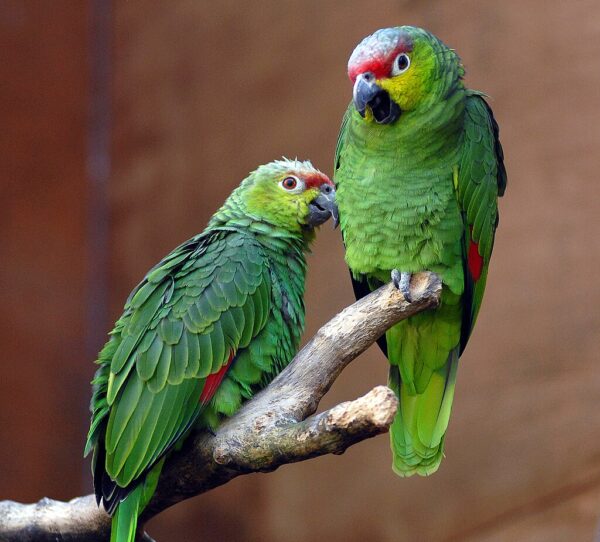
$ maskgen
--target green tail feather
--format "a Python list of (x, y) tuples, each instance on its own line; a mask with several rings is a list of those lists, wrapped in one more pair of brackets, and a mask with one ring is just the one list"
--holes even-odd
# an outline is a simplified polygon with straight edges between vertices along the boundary
[(458, 348), (454, 348), (451, 352), (444, 366), (433, 373), (430, 380), (423, 393), (412, 393), (402, 384), (397, 366), (391, 366), (389, 383), (400, 399), (400, 406), (390, 430), (393, 459), (393, 470), (400, 476), (410, 476), (416, 474), (427, 476), (437, 471), (443, 456), (444, 435), (448, 426), (455, 386), (458, 361)]
[(112, 519), (111, 534), (110, 542), (134, 542), (137, 526), (137, 521), (139, 513), (139, 502), (142, 491), (141, 486), (133, 491), (126, 499), (119, 504)]
[(150, 471), (146, 476), (144, 482), (138, 485), (117, 507), (112, 519), (110, 542), (134, 542), (136, 535), (137, 525), (139, 516), (147, 505), (155, 491), (164, 462), (164, 457)]

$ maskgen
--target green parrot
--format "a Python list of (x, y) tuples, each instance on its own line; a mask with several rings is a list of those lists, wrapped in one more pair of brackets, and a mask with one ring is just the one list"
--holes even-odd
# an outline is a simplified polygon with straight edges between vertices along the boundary
[(84, 455), (93, 450), (92, 466), (96, 498), (112, 517), (111, 542), (134, 541), (138, 518), (154, 492), (166, 454), (180, 445), (191, 430), (214, 429), (223, 416), (232, 416), (244, 401), (264, 387), (289, 363), (296, 352), (304, 326), (305, 256), (314, 237), (314, 229), (332, 216), (337, 223), (334, 186), (330, 179), (307, 162), (281, 160), (260, 166), (246, 178), (211, 219), (204, 231), (182, 244), (151, 269), (127, 299), (124, 309), (98, 359), (91, 404), (92, 418)]
[(356, 296), (361, 297), (391, 278), (408, 300), (410, 274), (427, 269), (440, 275), (443, 285), (440, 306), (436, 310), (418, 314), (392, 327), (378, 343), (390, 361), (389, 383), (399, 397), (400, 407), (390, 431), (394, 471), (401, 476), (433, 474), (439, 467), (454, 394), (458, 359), (467, 344), (481, 305), (498, 219), (497, 198), (505, 193), (506, 175), (497, 124), (482, 92), (466, 89), (463, 82), (464, 70), (456, 53), (424, 29), (407, 26), (377, 30), (358, 45), (349, 59), (348, 73), (353, 85), (353, 99), (344, 116), (336, 150), (334, 179), (346, 254)]

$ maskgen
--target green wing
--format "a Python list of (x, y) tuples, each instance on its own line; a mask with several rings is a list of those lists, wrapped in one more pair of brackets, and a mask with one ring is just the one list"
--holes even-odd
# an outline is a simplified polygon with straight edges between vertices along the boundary
[(334, 163), (334, 171), (336, 173), (340, 166), (340, 157), (345, 141), (348, 125), (349, 120), (352, 113), (353, 105), (354, 104), (350, 103), (344, 114), (341, 125), (336, 144)]
[(237, 232), (218, 230), (195, 238), (177, 248), (148, 273), (144, 280), (132, 293), (108, 343), (101, 353), (92, 402), (93, 415), (86, 450), (95, 449), (95, 483), (98, 497), (115, 506), (135, 481), (159, 460), (191, 426), (218, 386), (213, 377), (211, 394), (202, 393), (209, 376), (218, 374), (265, 326), (269, 312), (271, 287), (267, 263), (260, 247), (252, 238)]
[(470, 91), (466, 104), (463, 150), (456, 180), (458, 200), (463, 212), (465, 229), (464, 241), (465, 286), (463, 320), (461, 342), (461, 351), (464, 350), (481, 305), (498, 221), (497, 198), (503, 195), (506, 187), (506, 172), (503, 162), (503, 152), (498, 135), (499, 130), (491, 109), (480, 93)]

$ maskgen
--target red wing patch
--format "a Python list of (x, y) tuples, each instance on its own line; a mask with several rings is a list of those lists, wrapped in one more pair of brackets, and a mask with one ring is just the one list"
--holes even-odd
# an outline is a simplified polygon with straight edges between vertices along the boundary
[(204, 404), (208, 403), (213, 397), (220, 385), (235, 356), (235, 352), (231, 350), (229, 358), (225, 365), (218, 371), (208, 376), (206, 379), (204, 387), (200, 397), (200, 402)]
[[(483, 260), (482, 256), (478, 253), (478, 243), (474, 242), (472, 238), (470, 240), (468, 254), (468, 267), (471, 275), (474, 281), (476, 281), (480, 278), (483, 267)], [(472, 227), (471, 229), (471, 236), (472, 234)]]

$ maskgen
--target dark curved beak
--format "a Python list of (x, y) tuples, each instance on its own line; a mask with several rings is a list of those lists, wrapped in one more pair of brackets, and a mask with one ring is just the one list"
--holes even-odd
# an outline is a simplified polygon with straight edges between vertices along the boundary
[(375, 78), (369, 71), (358, 75), (355, 81), (353, 89), (353, 101), (356, 109), (361, 116), (364, 117), (367, 106), (382, 89), (375, 83)]
[(377, 123), (382, 124), (389, 124), (397, 120), (401, 113), (400, 107), (392, 100), (387, 92), (376, 84), (374, 75), (370, 72), (366, 72), (358, 75), (355, 81), (353, 89), (353, 101), (356, 109), (361, 116), (365, 117), (366, 108), (370, 107)]
[(331, 217), (333, 221), (334, 229), (339, 225), (339, 218), (338, 209), (335, 200), (335, 188), (329, 184), (322, 184), (319, 195), (309, 203), (309, 213), (307, 219), (307, 224), (312, 227), (318, 226), (324, 223)]

